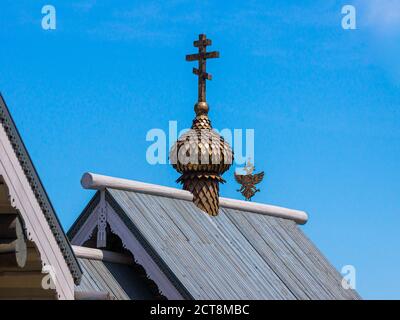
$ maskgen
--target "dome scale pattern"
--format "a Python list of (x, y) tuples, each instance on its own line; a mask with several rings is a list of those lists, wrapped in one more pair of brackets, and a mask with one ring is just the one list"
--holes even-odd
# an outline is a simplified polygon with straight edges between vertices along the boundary
[(206, 60), (212, 58), (219, 58), (219, 52), (206, 52), (206, 47), (211, 45), (211, 40), (207, 39), (205, 35), (201, 34), (198, 40), (194, 41), (194, 46), (199, 48), (199, 53), (185, 56), (187, 61), (198, 61), (199, 67), (193, 69), (193, 73), (198, 76), (198, 101), (195, 106), (195, 110), (196, 116), (189, 131), (181, 135), (178, 140), (172, 147), (170, 151), (170, 161), (175, 170), (181, 174), (177, 182), (183, 183), (183, 189), (190, 191), (193, 195), (193, 203), (202, 210), (213, 216), (218, 215), (219, 205), (219, 183), (225, 183), (221, 175), (229, 169), (233, 161), (233, 151), (227, 142), (216, 131), (212, 129), (211, 122), (208, 117), (208, 112), (209, 108), (206, 99), (206, 80), (211, 80), (212, 76), (206, 72)]

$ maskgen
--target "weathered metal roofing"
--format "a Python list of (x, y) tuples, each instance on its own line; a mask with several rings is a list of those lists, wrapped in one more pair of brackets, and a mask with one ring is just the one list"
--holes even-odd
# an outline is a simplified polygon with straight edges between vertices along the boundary
[[(108, 188), (112, 189), (128, 191), (153, 195), (162, 196), (175, 199), (193, 201), (193, 196), (189, 191), (163, 186), (131, 180), (112, 177), (88, 172), (86, 172), (82, 177), (81, 182), (82, 186), (86, 189), (104, 190)], [(300, 224), (305, 224), (308, 219), (307, 213), (303, 211), (290, 209), (282, 207), (259, 203), (219, 197), (220, 207), (228, 208), (236, 210), (241, 210), (249, 212), (264, 214), (271, 216), (293, 220)], [(75, 229), (74, 225), (71, 229)]]
[(133, 267), (125, 264), (115, 263), (93, 259), (79, 258), (79, 262), (83, 272), (81, 283), (76, 287), (75, 291), (82, 292), (104, 292), (109, 293), (111, 299), (122, 300), (133, 300), (152, 299), (154, 298), (147, 286), (144, 279), (140, 278)]
[(360, 299), (354, 290), (345, 290), (341, 285), (341, 276), (298, 227), (294, 221), (240, 210), (222, 208), (218, 216), (211, 217), (200, 210), (190, 201), (121, 190), (107, 189), (106, 199), (121, 217), (147, 250), (151, 252), (157, 263), (173, 283), (177, 283), (178, 290), (194, 299)]
[(66, 235), (57, 216), (50, 200), (41, 181), (33, 163), (21, 137), (4, 100), (0, 92), (0, 122), (4, 129), (13, 147), (15, 153), (27, 179), (47, 221), (57, 242), (65, 260), (70, 270), (76, 284), (79, 283), (82, 274), (79, 265)]

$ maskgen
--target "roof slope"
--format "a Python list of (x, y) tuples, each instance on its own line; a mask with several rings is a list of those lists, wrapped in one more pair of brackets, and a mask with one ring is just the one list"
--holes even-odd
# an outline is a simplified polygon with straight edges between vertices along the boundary
[(183, 294), (195, 299), (360, 299), (354, 290), (345, 290), (341, 285), (341, 276), (312, 243), (292, 220), (223, 207), (217, 217), (211, 217), (201, 211), (190, 201), (142, 193), (107, 188), (106, 199), (156, 261), (160, 267)]
[(2, 96), (0, 92), (0, 122), (4, 128), (11, 144), (28, 181), (51, 229), (74, 279), (75, 283), (79, 283), (81, 276), (81, 271), (68, 239), (63, 230), (53, 207), (35, 168), (27, 150), (20, 135)]
[(134, 267), (124, 264), (110, 262), (84, 258), (79, 258), (79, 262), (83, 271), (83, 275), (80, 285), (75, 287), (77, 292), (104, 292), (109, 294), (112, 299), (121, 300), (153, 299), (153, 295), (149, 291), (144, 279), (140, 278), (134, 268)]

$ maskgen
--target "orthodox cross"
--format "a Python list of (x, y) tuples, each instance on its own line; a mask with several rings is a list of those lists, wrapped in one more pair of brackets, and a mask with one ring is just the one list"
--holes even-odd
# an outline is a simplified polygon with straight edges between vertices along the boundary
[(197, 47), (199, 51), (197, 54), (186, 55), (186, 61), (198, 61), (198, 68), (193, 68), (193, 73), (198, 76), (198, 102), (206, 102), (206, 80), (212, 80), (212, 75), (206, 72), (206, 59), (215, 58), (219, 58), (219, 52), (217, 51), (210, 52), (206, 52), (206, 47), (211, 45), (212, 41), (209, 39), (207, 39), (205, 34), (199, 34), (199, 40), (194, 41), (194, 47)]

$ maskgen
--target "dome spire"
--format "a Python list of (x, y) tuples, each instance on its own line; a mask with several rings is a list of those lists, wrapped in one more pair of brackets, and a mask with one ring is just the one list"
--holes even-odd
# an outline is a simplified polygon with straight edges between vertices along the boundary
[(191, 128), (188, 132), (180, 136), (178, 140), (173, 146), (170, 151), (170, 159), (173, 166), (181, 175), (177, 182), (183, 183), (183, 189), (190, 191), (193, 195), (193, 201), (197, 207), (209, 214), (214, 216), (218, 214), (219, 206), (219, 183), (225, 183), (221, 176), (231, 166), (233, 159), (233, 153), (231, 148), (217, 132), (212, 129), (211, 122), (208, 117), (208, 105), (206, 101), (206, 80), (212, 80), (212, 75), (206, 72), (206, 60), (212, 58), (218, 58), (220, 53), (216, 51), (210, 52), (206, 52), (206, 47), (211, 45), (211, 40), (206, 38), (206, 35), (200, 34), (198, 40), (194, 41), (194, 46), (199, 48), (198, 54), (191, 54), (186, 56), (186, 61), (198, 61), (198, 68), (193, 68), (193, 73), (198, 76), (198, 100), (195, 106), (196, 115)]
[(207, 39), (205, 34), (199, 34), (199, 40), (194, 41), (194, 47), (197, 47), (199, 52), (196, 54), (192, 54), (186, 55), (186, 61), (198, 61), (198, 68), (193, 68), (193, 73), (198, 76), (198, 102), (206, 102), (206, 80), (212, 80), (212, 75), (206, 72), (206, 60), (212, 58), (219, 58), (219, 51), (207, 52), (206, 49), (208, 45), (209, 47), (212, 43), (211, 39)]
[(198, 68), (193, 68), (193, 73), (198, 76), (198, 100), (195, 106), (196, 115), (208, 113), (208, 106), (206, 100), (206, 80), (212, 80), (212, 75), (206, 72), (206, 60), (213, 58), (219, 58), (219, 52), (217, 51), (207, 52), (207, 46), (211, 46), (212, 42), (211, 40), (207, 38), (205, 34), (200, 34), (198, 40), (194, 41), (193, 45), (198, 48), (198, 53), (186, 55), (186, 61), (198, 61)]

